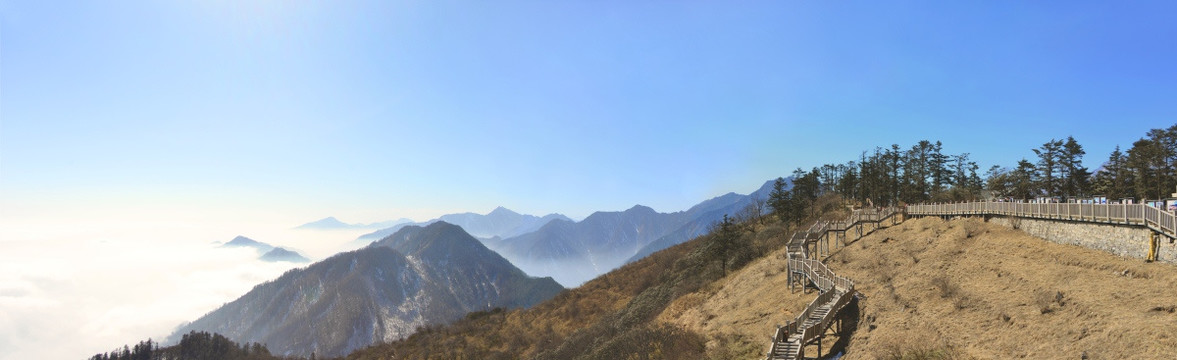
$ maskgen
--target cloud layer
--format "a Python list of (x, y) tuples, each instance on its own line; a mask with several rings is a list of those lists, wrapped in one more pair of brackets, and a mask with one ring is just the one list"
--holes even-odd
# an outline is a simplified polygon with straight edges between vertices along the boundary
[(290, 224), (275, 225), (205, 224), (158, 222), (40, 221), (0, 221), (0, 359), (78, 359), (150, 338), (161, 340), (176, 327), (242, 295), (255, 285), (302, 264), (261, 262), (253, 250), (218, 248), (213, 242), (224, 242), (239, 234), (276, 245), (296, 249), (316, 261), (345, 248), (358, 232), (325, 232), (288, 230)]

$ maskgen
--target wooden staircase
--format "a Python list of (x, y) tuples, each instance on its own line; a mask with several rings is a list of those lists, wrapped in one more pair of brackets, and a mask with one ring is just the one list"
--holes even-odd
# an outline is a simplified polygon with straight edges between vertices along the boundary
[[(786, 325), (778, 327), (767, 355), (767, 360), (784, 360), (803, 359), (806, 345), (820, 340), (839, 314), (849, 302), (857, 296), (852, 280), (836, 275), (818, 259), (810, 259), (809, 245), (823, 240), (828, 242), (830, 232), (845, 231), (858, 226), (858, 237), (865, 236), (861, 226), (862, 222), (873, 222), (876, 230), (886, 218), (896, 222), (897, 209), (890, 208), (883, 210), (856, 210), (846, 221), (836, 222), (818, 222), (805, 231), (799, 231), (792, 236), (787, 246), (789, 284), (803, 280), (807, 285), (818, 289), (820, 293), (805, 309)], [(817, 246), (819, 254), (822, 246)]]
[(770, 359), (796, 359), (800, 357), (801, 343), (800, 335), (798, 334), (786, 339), (774, 343), (773, 352), (770, 356)]

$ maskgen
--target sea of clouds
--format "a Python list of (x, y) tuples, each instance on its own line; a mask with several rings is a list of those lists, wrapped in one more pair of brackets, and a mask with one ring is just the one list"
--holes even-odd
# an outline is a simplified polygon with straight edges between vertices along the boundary
[(256, 259), (260, 254), (249, 248), (220, 248), (219, 243), (227, 242), (237, 235), (298, 251), (314, 261), (360, 246), (352, 240), (368, 230), (318, 231), (292, 229), (297, 223), (250, 224), (242, 222), (220, 223), (148, 221), (0, 219), (0, 359), (81, 359), (150, 338), (161, 341), (183, 322), (190, 321), (244, 294), (257, 284), (277, 277), (289, 269), (303, 267), (309, 263), (265, 262)]

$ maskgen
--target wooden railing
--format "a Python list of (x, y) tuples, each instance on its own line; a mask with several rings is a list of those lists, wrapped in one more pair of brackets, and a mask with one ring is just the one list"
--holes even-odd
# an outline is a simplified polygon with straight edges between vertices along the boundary
[[(847, 219), (832, 222), (818, 221), (804, 231), (797, 231), (792, 235), (788, 244), (788, 265), (789, 277), (798, 272), (805, 275), (819, 290), (820, 294), (806, 306), (804, 310), (783, 326), (777, 328), (768, 352), (768, 359), (772, 359), (777, 350), (778, 344), (784, 342), (793, 334), (799, 334), (798, 355), (803, 354), (804, 345), (816, 339), (824, 333), (836, 316), (854, 297), (854, 282), (848, 278), (837, 275), (818, 259), (809, 259), (806, 244), (824, 238), (829, 232), (840, 231), (847, 231), (856, 225), (865, 222), (878, 223), (900, 213), (898, 207), (881, 209), (855, 210)], [(816, 323), (811, 326), (803, 327), (804, 323), (822, 306), (830, 303), (829, 312)], [(795, 258), (794, 253), (801, 254)]]
[(854, 285), (853, 281), (845, 277), (839, 276), (830, 270), (825, 264), (818, 260), (810, 259), (795, 259), (789, 259), (788, 267), (791, 269), (798, 269), (814, 282), (821, 292), (834, 290), (835, 288), (846, 291), (850, 291), (854, 289)]
[(1161, 234), (1173, 238), (1177, 238), (1177, 217), (1174, 213), (1143, 204), (1086, 204), (1064, 203), (1021, 203), (999, 202), (968, 202), (964, 203), (931, 204), (913, 205), (907, 206), (907, 214), (917, 216), (995, 215), (1045, 219), (1142, 226), (1148, 227)]
[[(820, 260), (808, 258), (807, 244), (822, 239), (830, 232), (847, 231), (861, 223), (872, 222), (877, 224), (901, 213), (899, 208), (855, 210), (847, 219), (831, 222), (816, 222), (806, 230), (794, 232), (788, 244), (788, 270), (791, 277), (796, 272), (805, 275), (821, 292), (805, 309), (784, 326), (778, 327), (768, 354), (770, 360), (776, 352), (778, 344), (789, 339), (791, 335), (799, 334), (798, 355), (802, 354), (805, 345), (823, 334), (835, 317), (853, 298), (854, 284), (852, 280), (835, 274)], [(910, 205), (905, 208), (905, 215), (923, 216), (994, 215), (1140, 226), (1144, 226), (1171, 238), (1177, 238), (1177, 214), (1142, 204), (1082, 204), (1040, 203), (974, 202)], [(806, 327), (802, 327), (818, 308), (832, 301), (829, 313), (816, 324)], [(802, 257), (794, 257), (796, 252)]]
[(887, 219), (898, 214), (900, 209), (896, 207), (889, 207), (878, 209), (867, 209), (855, 210), (848, 218), (841, 221), (831, 223), (828, 229), (830, 231), (845, 231), (860, 223), (869, 222), (877, 223)]
[[(807, 305), (803, 311), (798, 314), (783, 327), (779, 327), (774, 335), (768, 354), (770, 360), (775, 352), (778, 343), (785, 340), (792, 334), (800, 334), (800, 339), (798, 346), (801, 347), (821, 336), (835, 318), (835, 316), (853, 297), (854, 284), (852, 280), (835, 274), (819, 260), (807, 259), (789, 259), (789, 267), (800, 269), (811, 279), (821, 292), (818, 296)], [(801, 327), (823, 304), (831, 303), (828, 313), (815, 324), (805, 327)]]

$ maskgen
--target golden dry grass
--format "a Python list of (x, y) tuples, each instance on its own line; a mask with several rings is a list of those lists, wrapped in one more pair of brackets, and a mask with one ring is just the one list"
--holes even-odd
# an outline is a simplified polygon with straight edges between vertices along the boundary
[(690, 330), (708, 335), (708, 351), (745, 358), (765, 352), (776, 325), (783, 325), (792, 317), (786, 315), (799, 313), (817, 294), (813, 292), (789, 291), (787, 281), (785, 253), (782, 249), (758, 260), (701, 290), (681, 297), (670, 304), (656, 320), (678, 325)]
[[(1121, 257), (1081, 247), (1056, 244), (977, 219), (947, 221), (925, 217), (878, 231), (838, 251), (826, 261), (834, 272), (854, 279), (864, 296), (860, 326), (851, 338), (844, 359), (936, 359), (1079, 358), (1085, 351), (1090, 359), (1177, 359), (1177, 266)], [(766, 351), (776, 324), (784, 324), (817, 295), (787, 290), (783, 252), (776, 252), (754, 262), (730, 276), (676, 300), (657, 319), (701, 333), (708, 339), (708, 353), (714, 357), (756, 358)]]
[(1056, 244), (976, 219), (945, 221), (935, 218), (922, 218), (880, 231), (835, 254), (827, 262), (836, 273), (853, 278), (867, 298), (862, 303), (863, 322), (852, 338), (846, 360), (884, 358), (898, 348), (929, 344), (953, 351), (955, 358), (1033, 358), (1038, 359), (1079, 358), (1085, 351), (1090, 359), (1172, 359), (1177, 357), (1177, 313), (1167, 311), (1177, 304), (1177, 266), (1123, 258), (1087, 248)]
[[(1090, 359), (1173, 359), (1177, 351), (1177, 266), (1142, 262), (1076, 246), (1060, 245), (975, 219), (948, 221), (925, 217), (880, 230), (837, 251), (826, 261), (834, 272), (854, 279), (863, 295), (859, 328), (850, 338), (844, 359), (919, 359), (1078, 358), (1085, 351)], [(818, 294), (788, 289), (784, 250), (775, 250), (724, 277), (678, 274), (704, 269), (680, 264), (700, 243), (692, 240), (607, 274), (531, 309), (477, 315), (448, 326), (436, 327), (405, 340), (357, 351), (349, 359), (412, 358), (535, 358), (559, 348), (578, 349), (586, 345), (605, 356), (612, 347), (633, 355), (631, 348), (673, 333), (677, 343), (706, 342), (705, 355), (709, 359), (761, 358), (776, 327), (787, 322)], [(609, 343), (611, 327), (646, 302), (660, 299), (641, 295), (661, 288), (670, 304), (650, 307), (656, 316), (650, 324), (631, 327), (639, 334)], [(772, 248), (787, 231), (771, 223), (751, 234), (759, 247)], [(648, 353), (653, 358), (683, 358), (683, 354)], [(825, 354), (837, 337), (826, 338)], [(688, 351), (688, 359), (702, 355)]]

